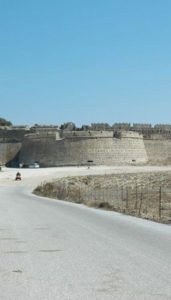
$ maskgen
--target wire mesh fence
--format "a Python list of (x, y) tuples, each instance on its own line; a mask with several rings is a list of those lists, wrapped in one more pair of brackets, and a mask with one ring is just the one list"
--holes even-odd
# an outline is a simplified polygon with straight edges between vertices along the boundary
[(135, 185), (135, 187), (120, 187), (100, 189), (97, 188), (93, 189), (88, 188), (84, 190), (79, 192), (80, 202), (99, 207), (109, 208), (117, 211), (148, 219), (166, 222), (171, 222), (171, 189), (163, 187), (156, 188), (148, 186), (148, 187), (139, 186)]
[(140, 183), (139, 184), (135, 183), (128, 185), (123, 184), (117, 185), (112, 185), (110, 181), (110, 186), (106, 186), (106, 182), (94, 185), (88, 183), (81, 186), (80, 187), (80, 183), (75, 185), (75, 179), (69, 184), (66, 182), (62, 185), (61, 182), (43, 184), (37, 189), (37, 193), (46, 196), (59, 199), (61, 200), (70, 201), (78, 203), (83, 203), (90, 206), (109, 209), (120, 212), (139, 217), (143, 218), (157, 221), (165, 223), (171, 223), (171, 188), (170, 181), (168, 181), (167, 186), (161, 185), (154, 180), (149, 184), (144, 185)]

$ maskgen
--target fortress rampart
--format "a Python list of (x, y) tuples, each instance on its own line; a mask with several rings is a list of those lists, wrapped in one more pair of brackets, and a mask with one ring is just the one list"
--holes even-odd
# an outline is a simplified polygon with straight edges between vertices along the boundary
[(166, 162), (171, 162), (171, 125), (155, 125), (154, 127), (150, 124), (133, 124), (132, 126), (128, 123), (116, 123), (111, 126), (107, 124), (92, 124), (91, 126), (83, 125), (82, 128), (76, 128), (73, 123), (67, 123), (67, 126), (63, 125), (59, 128), (58, 126), (42, 126), (36, 125), (30, 128), (26, 126), (0, 127), (0, 164), (23, 162), (25, 164), (29, 164), (36, 161), (39, 162), (42, 167), (53, 166), (82, 165), (109, 165), (134, 164)]
[(2, 165), (8, 163), (12, 161), (17, 161), (19, 158), (19, 154), (22, 144), (25, 134), (29, 132), (30, 130), (28, 126), (14, 126), (12, 127), (0, 126), (0, 165)]
[(119, 138), (114, 137), (114, 133), (110, 131), (109, 132), (105, 131), (100, 132), (96, 131), (79, 131), (75, 132), (61, 132), (56, 138), (56, 135), (29, 135), (25, 137), (21, 151), (20, 160), (27, 164), (28, 162), (38, 161), (43, 166), (56, 166), (79, 165), (85, 165), (89, 164), (98, 165), (128, 164), (133, 162), (142, 163), (146, 163), (148, 158), (146, 152), (143, 141), (143, 137), (139, 133), (129, 132), (122, 132)]

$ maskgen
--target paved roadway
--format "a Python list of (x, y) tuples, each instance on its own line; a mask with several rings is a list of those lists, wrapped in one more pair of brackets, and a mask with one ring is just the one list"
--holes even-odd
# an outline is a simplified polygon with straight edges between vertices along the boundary
[(117, 300), (137, 299), (142, 300), (161, 299), (166, 300), (171, 299), (171, 227), (111, 212), (93, 209), (70, 203), (42, 198), (30, 194), (26, 188), (17, 186), (6, 187), (0, 186), (0, 299), (7, 300), (42, 300), (46, 299), (53, 300), (96, 300), (104, 300), (108, 299)]

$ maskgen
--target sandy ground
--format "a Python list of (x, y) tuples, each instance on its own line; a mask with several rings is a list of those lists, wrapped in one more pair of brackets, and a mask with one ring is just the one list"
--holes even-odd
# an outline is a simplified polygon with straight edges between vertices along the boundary
[[(12, 185), (16, 185), (27, 186), (31, 190), (41, 183), (49, 182), (58, 178), (70, 176), (98, 175), (111, 174), (137, 173), (154, 172), (164, 172), (171, 171), (171, 166), (111, 166), (95, 166), (90, 168), (86, 167), (65, 167), (51, 168), (29, 169), (23, 169), (7, 168), (3, 167), (0, 173), (0, 186)], [(22, 176), (22, 181), (15, 181), (15, 175), (19, 170)]]
[(90, 208), (85, 206), (47, 198), (41, 198), (29, 193), (26, 187), (8, 186), (0, 186), (0, 251), (1, 255), (0, 264), (0, 299), (5, 300), (120, 300), (171, 300), (171, 294), (171, 231), (169, 226), (123, 215), (118, 213)]
[(20, 170), (23, 178), (20, 183), (14, 180), (17, 169), (3, 169), (0, 175), (0, 249), (1, 256), (0, 265), (0, 299), (9, 300), (49, 300), (53, 299), (60, 300), (133, 300), (171, 300), (171, 257), (170, 253), (171, 245), (171, 232), (169, 226), (123, 215), (118, 213), (90, 208), (85, 206), (36, 196), (29, 192), (41, 182), (65, 176), (94, 174), (152, 172), (170, 171), (171, 167), (93, 167), (89, 169), (85, 167), (73, 168), (25, 169)]

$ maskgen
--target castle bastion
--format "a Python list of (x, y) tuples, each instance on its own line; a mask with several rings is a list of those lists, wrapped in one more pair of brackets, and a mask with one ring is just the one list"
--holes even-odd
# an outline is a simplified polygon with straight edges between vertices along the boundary
[(24, 126), (13, 126), (9, 127), (3, 126), (0, 127), (0, 165), (15, 166), (22, 162), (27, 165), (38, 161), (41, 167), (66, 166), (91, 165), (113, 165), (136, 164), (171, 164), (171, 125), (155, 125), (154, 127), (150, 124), (133, 124), (132, 126), (128, 123), (116, 123), (111, 126), (106, 123), (94, 123), (90, 126), (84, 125), (80, 128), (76, 128), (75, 123), (66, 123), (59, 128), (58, 126), (36, 125), (32, 127)]
[(26, 164), (36, 161), (40, 163), (41, 166), (68, 166), (93, 164), (94, 165), (115, 165), (135, 163), (146, 163), (148, 159), (146, 152), (142, 135), (136, 132), (129, 132), (124, 131), (120, 132), (115, 136), (113, 131), (60, 131), (56, 133), (37, 133), (26, 135), (23, 142), (20, 155), (20, 160)]

